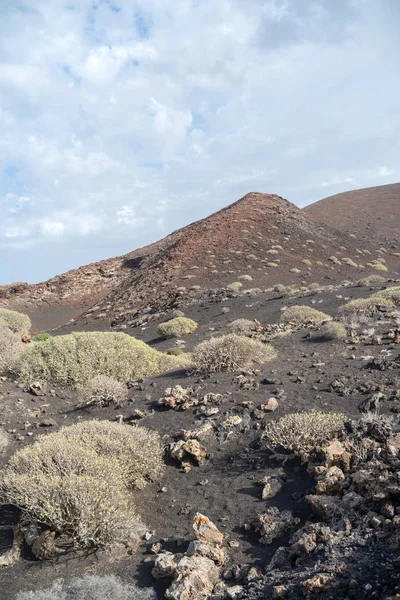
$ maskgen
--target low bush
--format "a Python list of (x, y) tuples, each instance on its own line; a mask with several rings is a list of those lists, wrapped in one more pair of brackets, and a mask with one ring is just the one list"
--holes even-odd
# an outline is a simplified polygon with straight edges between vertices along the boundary
[(0, 308), (0, 322), (4, 322), (10, 330), (14, 333), (26, 333), (31, 327), (31, 321), (29, 317), (25, 314), (3, 308)]
[(87, 382), (80, 391), (79, 396), (81, 406), (87, 406), (96, 405), (100, 407), (123, 401), (127, 395), (127, 390), (126, 385), (107, 375), (98, 375)]
[(23, 351), (24, 347), (19, 334), (13, 333), (5, 323), (0, 321), (0, 373), (5, 373), (14, 368), (20, 357)]
[(300, 269), (296, 268), (292, 268), (289, 270), (291, 273), (295, 273), (296, 274), (301, 272)]
[(281, 316), (281, 324), (288, 325), (290, 324), (298, 327), (310, 325), (318, 325), (324, 321), (332, 320), (332, 317), (311, 307), (300, 305), (288, 307)]
[(227, 285), (226, 289), (233, 292), (238, 291), (244, 285), (239, 281), (235, 281), (237, 282), (233, 282)]
[(392, 300), (374, 295), (368, 298), (362, 298), (354, 299), (342, 306), (340, 310), (343, 316), (348, 316), (354, 313), (359, 314), (363, 314), (372, 316), (377, 310), (377, 306), (385, 306), (390, 309), (391, 308), (395, 308), (395, 305)]
[(252, 281), (253, 279), (253, 277), (252, 276), (248, 274), (243, 274), (245, 275), (240, 275), (238, 278), (238, 280), (245, 281)]
[(251, 335), (251, 333), (255, 331), (256, 327), (255, 322), (251, 320), (241, 318), (235, 320), (229, 324), (229, 329), (230, 327), (231, 332), (237, 335), (247, 336)]
[(51, 334), (50, 334), (46, 332), (41, 332), (43, 333), (36, 334), (32, 339), (33, 342), (42, 342), (47, 340), (51, 338), (52, 337)]
[(144, 487), (149, 480), (161, 475), (163, 469), (161, 440), (157, 434), (144, 428), (133, 428), (127, 425), (102, 421), (89, 421), (62, 428), (58, 432), (39, 437), (34, 444), (16, 452), (0, 475), (0, 500), (2, 504), (9, 504), (20, 508), (22, 521), (34, 522), (55, 532), (57, 536), (66, 536), (75, 546), (88, 547), (104, 546), (114, 541), (126, 540), (133, 536), (138, 522), (129, 486)]
[(357, 282), (357, 285), (361, 287), (365, 286), (369, 286), (372, 284), (378, 283), (382, 283), (386, 282), (386, 278), (383, 277), (377, 274), (373, 274), (361, 279)]
[(167, 339), (184, 336), (194, 332), (197, 328), (197, 323), (194, 321), (185, 317), (178, 317), (165, 322), (158, 325), (157, 330), (158, 334), (164, 338)]
[(343, 339), (347, 337), (347, 332), (346, 328), (344, 324), (340, 322), (330, 321), (324, 324), (323, 324), (321, 328), (319, 333), (324, 339), (329, 340)]
[(390, 300), (396, 307), (400, 306), (400, 286), (393, 286), (385, 289), (386, 290), (381, 290), (375, 293), (373, 297), (378, 298), (382, 298)]
[(10, 441), (10, 437), (8, 433), (4, 429), (0, 427), (0, 453), (4, 453), (7, 449)]
[(276, 352), (272, 346), (263, 343), (259, 341), (240, 336), (232, 333), (224, 336), (213, 338), (204, 341), (195, 348), (192, 355), (192, 360), (193, 368), (197, 373), (206, 375), (218, 372), (229, 371), (235, 371), (241, 369), (251, 368), (253, 364), (263, 364), (275, 358)]
[(227, 314), (229, 311), (230, 313), (230, 311), (229, 307), (225, 306), (223, 308), (222, 306), (221, 313), (223, 314)]
[(172, 313), (174, 318), (184, 317), (185, 315), (186, 314), (182, 311), (178, 309), (175, 309)]
[(348, 419), (345, 415), (336, 413), (326, 413), (318, 411), (300, 413), (293, 413), (286, 415), (275, 421), (267, 423), (262, 439), (263, 443), (268, 447), (275, 450), (279, 449), (280, 447), (289, 452), (299, 455), (307, 454), (315, 447), (321, 446), (338, 435), (343, 430), (344, 424)]
[(112, 575), (99, 576), (97, 575), (85, 575), (66, 583), (62, 580), (55, 581), (50, 588), (39, 590), (25, 592), (21, 592), (17, 595), (16, 600), (156, 600), (156, 595), (152, 589), (140, 589), (135, 584), (123, 582), (118, 578)]
[(136, 378), (146, 377), (181, 366), (178, 358), (163, 354), (151, 348), (147, 344), (121, 332), (80, 332), (67, 335), (54, 337), (38, 344), (30, 344), (25, 350), (16, 367), (16, 373), (21, 381), (44, 380), (51, 383), (71, 386), (77, 388), (82, 387), (87, 381), (100, 374), (107, 375), (123, 382)]
[(378, 271), (386, 271), (388, 270), (386, 266), (380, 263), (374, 263), (376, 264), (371, 264), (371, 267)]
[(282, 297), (285, 297), (290, 295), (292, 291), (292, 288), (293, 287), (282, 284), (276, 284), (273, 289), (273, 291), (282, 295)]
[(172, 347), (174, 348), (169, 348), (167, 351), (167, 355), (174, 356), (179, 356), (183, 354), (183, 350), (182, 350), (179, 348)]

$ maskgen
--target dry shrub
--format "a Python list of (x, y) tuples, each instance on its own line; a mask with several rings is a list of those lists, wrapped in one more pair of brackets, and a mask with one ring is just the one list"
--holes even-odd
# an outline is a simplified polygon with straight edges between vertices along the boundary
[(157, 333), (164, 338), (167, 339), (184, 336), (194, 332), (197, 328), (197, 323), (189, 318), (183, 317), (177, 317), (164, 323), (159, 324), (157, 328)]
[(386, 271), (388, 270), (386, 266), (380, 263), (370, 264), (371, 267), (378, 271)]
[(357, 282), (357, 285), (361, 287), (365, 286), (369, 286), (372, 284), (378, 283), (382, 283), (386, 282), (386, 278), (383, 277), (377, 274), (373, 274), (361, 279)]
[(43, 380), (56, 384), (68, 385), (77, 388), (82, 387), (87, 381), (100, 374), (113, 377), (119, 381), (126, 382), (133, 378), (146, 377), (182, 366), (178, 358), (167, 356), (151, 348), (147, 344), (121, 332), (80, 332), (67, 335), (54, 337), (38, 344), (30, 344), (25, 350), (16, 368), (16, 372), (20, 380), (24, 381)]
[(368, 298), (360, 298), (352, 300), (339, 308), (343, 316), (348, 316), (354, 313), (357, 314), (363, 314), (372, 316), (376, 311), (378, 306), (385, 306), (390, 309), (391, 308), (395, 308), (395, 305), (392, 300), (374, 295)]
[(347, 332), (344, 323), (331, 321), (326, 323), (321, 327), (320, 332), (321, 337), (327, 340), (332, 340), (343, 339), (347, 337)]
[(272, 449), (277, 449), (280, 447), (294, 454), (307, 454), (315, 447), (321, 446), (338, 435), (343, 428), (345, 423), (348, 419), (345, 415), (337, 413), (326, 413), (318, 411), (312, 411), (301, 413), (293, 413), (286, 415), (275, 421), (267, 424), (262, 437), (263, 443), (268, 447)]
[(243, 284), (239, 281), (235, 281), (237, 282), (233, 282), (227, 285), (226, 289), (233, 292), (237, 291), (241, 288)]
[(252, 281), (253, 279), (253, 277), (252, 276), (248, 274), (243, 274), (245, 275), (240, 275), (238, 278), (238, 280), (245, 281)]
[(3, 308), (0, 308), (0, 323), (2, 320), (13, 333), (26, 333), (31, 327), (31, 321), (29, 317), (25, 314)]
[(393, 286), (385, 289), (386, 290), (381, 290), (375, 293), (373, 297), (378, 298), (382, 298), (390, 300), (396, 307), (400, 306), (400, 286)]
[(16, 452), (0, 475), (0, 503), (17, 506), (21, 510), (23, 522), (35, 522), (70, 539), (75, 546), (86, 547), (104, 546), (114, 541), (126, 540), (134, 536), (138, 521), (129, 486), (143, 487), (149, 479), (162, 473), (162, 451), (159, 435), (142, 428), (133, 428), (123, 424), (94, 421), (72, 425), (46, 436), (40, 436), (34, 444)]
[(13, 333), (5, 323), (0, 320), (0, 373), (9, 371), (15, 366), (23, 351), (24, 347), (19, 334)]
[(202, 374), (210, 374), (218, 372), (233, 371), (249, 368), (255, 364), (263, 364), (275, 358), (276, 352), (272, 346), (263, 343), (259, 341), (240, 336), (232, 333), (224, 336), (213, 338), (204, 341), (195, 348), (192, 355), (192, 362), (195, 372)]
[(8, 433), (2, 428), (0, 428), (0, 453), (4, 453), (6, 451), (10, 441), (10, 437)]
[(97, 575), (85, 575), (66, 583), (62, 580), (55, 581), (50, 588), (39, 590), (25, 592), (21, 592), (17, 595), (16, 600), (155, 600), (156, 596), (152, 589), (140, 589), (135, 584), (123, 582), (118, 578), (112, 575), (99, 576)]
[(174, 309), (172, 313), (174, 318), (184, 317), (185, 315), (185, 313), (179, 309)]
[(292, 288), (293, 287), (282, 284), (276, 284), (273, 289), (273, 291), (280, 294), (284, 297), (288, 296), (290, 295), (292, 291)]
[(248, 336), (254, 332), (256, 328), (255, 322), (244, 318), (239, 318), (230, 323), (229, 326), (231, 332), (237, 335)]
[(81, 390), (79, 395), (81, 406), (87, 406), (96, 405), (100, 407), (123, 401), (126, 397), (127, 393), (127, 389), (125, 385), (113, 378), (106, 375), (97, 375), (86, 384)]
[(310, 325), (318, 325), (324, 321), (332, 320), (332, 317), (311, 307), (300, 305), (288, 307), (281, 316), (281, 324), (288, 325), (290, 324), (298, 327)]

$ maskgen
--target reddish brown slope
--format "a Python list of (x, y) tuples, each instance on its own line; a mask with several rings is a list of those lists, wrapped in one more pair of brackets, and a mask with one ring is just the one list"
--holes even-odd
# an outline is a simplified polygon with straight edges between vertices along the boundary
[(329, 197), (307, 206), (302, 210), (315, 219), (348, 234), (354, 234), (359, 241), (387, 244), (392, 243), (398, 243), (400, 238), (400, 183), (368, 188), (346, 192)]

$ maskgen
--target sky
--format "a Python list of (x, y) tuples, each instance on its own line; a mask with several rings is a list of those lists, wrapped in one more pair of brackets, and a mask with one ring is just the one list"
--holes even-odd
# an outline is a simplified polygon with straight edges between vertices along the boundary
[(251, 190), (277, 194), (300, 206), (346, 190), (400, 181), (400, 1), (392, 0), (0, 0), (0, 285), (14, 281), (38, 282), (77, 266), (132, 251), (235, 201)]

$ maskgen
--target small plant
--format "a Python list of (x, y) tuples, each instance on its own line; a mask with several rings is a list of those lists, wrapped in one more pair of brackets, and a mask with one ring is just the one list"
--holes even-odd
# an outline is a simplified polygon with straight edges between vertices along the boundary
[(233, 282), (227, 285), (226, 289), (229, 291), (235, 292), (239, 290), (244, 285), (239, 281), (235, 281), (237, 282)]
[(285, 325), (292, 325), (299, 327), (310, 325), (318, 325), (324, 321), (332, 320), (332, 317), (311, 307), (301, 305), (298, 305), (287, 308), (281, 316), (281, 323)]
[(79, 406), (90, 406), (95, 405), (100, 407), (118, 403), (124, 400), (127, 394), (127, 389), (125, 385), (113, 378), (106, 375), (97, 375), (86, 384), (80, 391), (79, 397), (81, 401)]
[(245, 275), (240, 275), (238, 278), (238, 280), (245, 281), (251, 281), (253, 280), (252, 276), (248, 274), (243, 274)]
[(345, 325), (343, 323), (334, 321), (329, 321), (322, 325), (320, 332), (320, 336), (327, 340), (332, 340), (343, 339), (347, 337), (347, 333)]
[(134, 583), (126, 583), (112, 575), (99, 576), (97, 575), (84, 575), (67, 583), (62, 580), (55, 581), (50, 588), (39, 590), (25, 592), (21, 592), (17, 595), (16, 600), (155, 600), (156, 596), (152, 589), (144, 589), (138, 588)]
[(292, 273), (297, 274), (301, 272), (300, 269), (296, 268), (291, 268), (290, 271)]
[(348, 419), (345, 415), (336, 413), (326, 413), (318, 411), (313, 411), (302, 413), (292, 413), (284, 416), (276, 421), (268, 423), (263, 434), (262, 439), (263, 443), (268, 447), (275, 450), (280, 447), (289, 452), (299, 455), (306, 455), (315, 447), (321, 446), (338, 435), (343, 430), (344, 424)]
[(33, 342), (42, 342), (47, 340), (51, 338), (52, 337), (49, 333), (45, 332), (41, 332), (43, 333), (36, 334), (32, 339)]
[(251, 368), (253, 364), (263, 364), (275, 358), (276, 352), (272, 346), (263, 343), (259, 341), (240, 336), (232, 333), (224, 336), (213, 338), (204, 341), (194, 349), (192, 357), (193, 368), (195, 372), (206, 375), (218, 372), (229, 371), (235, 371), (241, 369)]
[(372, 316), (376, 311), (378, 306), (385, 306), (389, 309), (391, 308), (395, 308), (395, 304), (393, 302), (390, 298), (385, 298), (374, 295), (368, 298), (362, 298), (354, 299), (344, 305), (340, 309), (342, 315), (347, 316), (353, 313), (363, 313), (366, 315)]
[(385, 278), (377, 274), (372, 274), (358, 281), (357, 285), (361, 287), (364, 286), (369, 286), (372, 284), (378, 283), (382, 283), (387, 282)]
[(24, 349), (24, 345), (20, 338), (20, 334), (13, 333), (5, 323), (0, 320), (0, 373), (5, 373), (13, 369), (17, 363)]
[(285, 285), (281, 284), (276, 284), (273, 289), (274, 292), (281, 294), (282, 297), (286, 297), (290, 295), (292, 291), (292, 287), (290, 286)]
[(235, 320), (229, 324), (229, 329), (230, 327), (231, 332), (237, 335), (249, 336), (255, 331), (256, 327), (255, 322), (244, 318), (240, 318)]
[(0, 427), (0, 453), (4, 453), (6, 451), (10, 441), (10, 437), (8, 433), (4, 429)]
[(157, 330), (158, 334), (164, 338), (167, 339), (184, 336), (194, 332), (197, 328), (197, 323), (194, 321), (185, 317), (178, 317), (158, 325)]
[(169, 348), (167, 351), (167, 355), (174, 356), (179, 356), (183, 354), (183, 350), (182, 350), (179, 348), (172, 347), (174, 348)]
[(389, 299), (396, 307), (400, 306), (400, 286), (392, 286), (394, 287), (389, 287), (384, 290), (381, 290), (375, 293), (374, 296), (376, 298), (380, 298)]
[(371, 264), (371, 267), (378, 271), (386, 271), (388, 270), (386, 266), (380, 263), (374, 263), (376, 264)]
[(229, 307), (225, 306), (223, 308), (222, 306), (221, 312), (222, 314), (226, 314), (230, 312), (230, 311)]
[(31, 327), (31, 321), (29, 317), (25, 314), (3, 308), (0, 308), (0, 322), (4, 322), (10, 330), (14, 333), (26, 333)]
[(172, 313), (174, 318), (184, 317), (185, 315), (186, 314), (182, 311), (178, 309), (174, 309)]
[(279, 264), (275, 262), (267, 262), (266, 265), (271, 268), (279, 268)]
[(308, 259), (303, 259), (301, 262), (307, 266), (312, 266), (312, 262)]
[(89, 380), (100, 374), (110, 376), (124, 383), (134, 378), (146, 377), (181, 366), (177, 358), (163, 354), (151, 348), (147, 344), (121, 332), (81, 332), (68, 335), (52, 337), (46, 341), (28, 345), (15, 368), (17, 374), (20, 380), (30, 382), (37, 380), (80, 388)]

